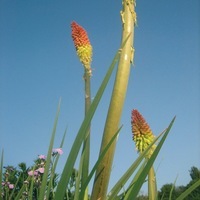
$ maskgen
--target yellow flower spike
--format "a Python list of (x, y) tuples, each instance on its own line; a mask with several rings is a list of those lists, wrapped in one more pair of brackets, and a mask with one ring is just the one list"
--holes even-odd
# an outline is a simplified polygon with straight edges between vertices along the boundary
[[(143, 117), (138, 111), (134, 109), (132, 112), (131, 123), (132, 127), (133, 139), (135, 143), (137, 151), (141, 153), (142, 152), (152, 143), (155, 137), (152, 132), (149, 125), (147, 123)], [(146, 156), (148, 158), (151, 156), (156, 146), (157, 145), (153, 145), (152, 147)]]
[(81, 62), (82, 63), (89, 74), (91, 77), (91, 70), (92, 52), (92, 47), (89, 40), (87, 33), (85, 30), (85, 29), (75, 22), (73, 22), (71, 23), (72, 33), (72, 39), (73, 39), (77, 54)]

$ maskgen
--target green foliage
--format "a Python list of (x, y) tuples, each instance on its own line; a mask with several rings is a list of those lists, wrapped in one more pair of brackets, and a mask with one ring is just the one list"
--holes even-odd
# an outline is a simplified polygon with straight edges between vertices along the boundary
[[(198, 185), (198, 181), (200, 181), (200, 170), (197, 168), (193, 166), (189, 172), (190, 172), (190, 176), (192, 180), (185, 186), (176, 186), (175, 188), (173, 184), (166, 184), (162, 186), (158, 194), (158, 200), (169, 200), (171, 190), (172, 190), (173, 186), (174, 188), (172, 192), (172, 200), (179, 199), (183, 199), (183, 195), (184, 196), (184, 200), (199, 200), (200, 198), (200, 186), (198, 186), (197, 183)], [(194, 189), (192, 188), (196, 185), (193, 185), (195, 184), (197, 185), (196, 188)], [(188, 195), (184, 195), (185, 194), (186, 194)], [(200, 182), (199, 184), (200, 185)]]
[[(38, 199), (39, 194), (41, 190), (41, 185), (43, 178), (44, 175), (42, 171), (37, 171), (37, 169), (41, 169), (45, 166), (46, 162), (46, 160), (37, 158), (34, 162), (34, 163), (31, 167), (27, 167), (25, 163), (19, 163), (17, 167), (9, 166), (4, 167), (4, 169), (2, 175), (2, 189), (3, 199), (15, 200), (19, 198), (26, 199), (26, 198), (31, 199)], [(50, 185), (50, 180), (51, 182), (51, 190), (48, 198), (49, 200), (54, 199), (54, 194), (53, 194), (56, 187), (59, 179), (57, 178), (59, 177), (57, 173), (51, 174), (51, 170), (48, 175), (47, 184), (48, 185)], [(71, 177), (70, 181), (70, 185), (68, 186), (69, 196), (72, 196), (74, 183), (76, 175), (75, 170)], [(59, 154), (55, 154), (52, 156), (54, 160), (58, 155)], [(55, 162), (52, 162), (52, 166), (54, 166), (53, 163)]]
[[(196, 167), (193, 166), (189, 172), (190, 172), (190, 176), (192, 180), (187, 184), (185, 188), (186, 190), (192, 187), (192, 185), (193, 185), (198, 181), (200, 181), (200, 170)], [(193, 200), (199, 200), (200, 198), (200, 186), (199, 186), (191, 192), (185, 199), (188, 200), (192, 199)]]
[(195, 168), (194, 166), (190, 168), (192, 169), (188, 172), (190, 172), (190, 176), (192, 180), (190, 181), (198, 181), (196, 180), (200, 179), (200, 171), (196, 166)]

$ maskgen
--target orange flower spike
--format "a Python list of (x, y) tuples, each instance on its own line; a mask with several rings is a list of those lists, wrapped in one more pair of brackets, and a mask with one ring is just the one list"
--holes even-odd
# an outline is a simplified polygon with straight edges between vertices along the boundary
[[(132, 113), (131, 121), (133, 137), (134, 143), (135, 141), (136, 148), (140, 153), (144, 151), (153, 141), (155, 137), (152, 132), (149, 125), (147, 123), (143, 117), (137, 110), (133, 110)], [(149, 152), (147, 153), (146, 157), (149, 158), (152, 154), (156, 146), (157, 145), (153, 145)]]
[(87, 33), (85, 30), (85, 29), (75, 22), (73, 22), (71, 23), (72, 33), (72, 39), (73, 39), (77, 54), (81, 62), (90, 75), (91, 77), (91, 70), (92, 52), (92, 47), (89, 40)]

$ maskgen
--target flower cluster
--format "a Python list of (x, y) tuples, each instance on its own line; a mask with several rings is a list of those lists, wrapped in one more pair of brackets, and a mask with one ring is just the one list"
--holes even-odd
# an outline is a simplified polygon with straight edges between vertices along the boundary
[(71, 23), (72, 33), (72, 39), (73, 39), (77, 54), (81, 62), (84, 66), (88, 73), (91, 75), (91, 70), (92, 52), (92, 47), (89, 40), (87, 33), (85, 30), (85, 29), (75, 22), (73, 22)]
[[(37, 199), (38, 193), (39, 190), (42, 182), (43, 175), (45, 171), (46, 160), (46, 156), (44, 155), (38, 155), (38, 158), (34, 161), (34, 165), (30, 167), (27, 168), (26, 164), (24, 163), (20, 163), (17, 168), (11, 167), (13, 166), (8, 166), (4, 167), (4, 171), (2, 174), (2, 183), (1, 181), (2, 189), (2, 193), (0, 194), (3, 199), (11, 199), (11, 196), (16, 196), (20, 190), (23, 185), (24, 189), (24, 190), (22, 194), (23, 198), (24, 199), (28, 199), (28, 198), (30, 194), (30, 189), (32, 182), (33, 184), (33, 194), (32, 194), (34, 199)], [(52, 169), (55, 163), (55, 159), (58, 155), (62, 155), (64, 153), (63, 152), (62, 148), (56, 148), (52, 150), (51, 162), (51, 166), (49, 171), (48, 173), (51, 177)], [(54, 181), (54, 187), (56, 184), (56, 178)], [(58, 175), (54, 174), (52, 175), (55, 177)]]
[[(133, 110), (132, 112), (131, 123), (132, 127), (133, 139), (135, 143), (137, 151), (141, 153), (142, 152), (152, 143), (155, 137), (152, 132), (149, 125), (147, 123), (143, 117), (137, 110)], [(153, 145), (150, 150), (147, 154), (146, 157), (149, 158), (152, 154), (156, 146), (157, 145)]]
[[(30, 170), (28, 173), (29, 176), (33, 176), (38, 177), (42, 174), (44, 173), (46, 160), (46, 156), (44, 155), (40, 155), (39, 154), (38, 159), (36, 162), (36, 167), (35, 165), (36, 170)], [(62, 148), (56, 148), (52, 150), (52, 156), (55, 157), (57, 155), (62, 155), (63, 153), (63, 152)]]
[(61, 155), (63, 154), (63, 152), (62, 148), (57, 148), (52, 150), (52, 154), (53, 156), (58, 154)]
[(7, 187), (10, 189), (13, 189), (14, 188), (14, 184), (12, 184), (8, 181), (6, 182), (2, 182), (2, 186)]
[(1, 196), (6, 198), (5, 195), (7, 193), (12, 193), (12, 191), (15, 187), (15, 184), (13, 182), (15, 171), (15, 169), (11, 166), (6, 166), (8, 167), (4, 167), (5, 171), (3, 175), (3, 179), (1, 184), (2, 186), (2, 192)]

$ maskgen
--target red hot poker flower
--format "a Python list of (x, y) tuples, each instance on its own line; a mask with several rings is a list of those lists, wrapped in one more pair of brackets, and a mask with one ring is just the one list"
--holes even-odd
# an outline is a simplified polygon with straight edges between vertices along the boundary
[[(149, 125), (147, 123), (143, 117), (138, 111), (134, 109), (132, 112), (131, 123), (132, 127), (133, 139), (135, 143), (136, 147), (136, 148), (140, 153), (144, 151), (153, 141), (155, 137), (152, 132)], [(156, 146), (157, 145), (153, 145), (152, 147), (146, 156), (147, 157), (149, 158), (152, 154)]]
[(92, 47), (89, 40), (87, 33), (85, 30), (85, 29), (75, 22), (73, 22), (71, 23), (72, 33), (72, 39), (73, 39), (77, 54), (82, 64), (83, 64), (85, 68), (89, 73), (91, 76), (91, 67), (90, 67), (92, 59)]

